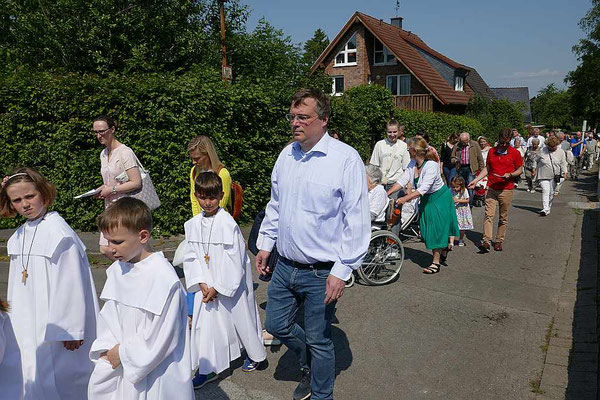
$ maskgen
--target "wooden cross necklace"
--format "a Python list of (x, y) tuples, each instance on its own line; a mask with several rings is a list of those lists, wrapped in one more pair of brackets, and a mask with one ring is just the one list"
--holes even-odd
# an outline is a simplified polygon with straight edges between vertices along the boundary
[(22, 274), (22, 283), (25, 284), (28, 277), (28, 269), (30, 256), (36, 235), (38, 228), (42, 221), (45, 217), (45, 214), (38, 223), (35, 228), (30, 246), (27, 257), (27, 262), (23, 265), (24, 255), (25, 239), (26, 229), (26, 225), (24, 226), (23, 233), (23, 240), (21, 252)]
[[(206, 249), (203, 240), (201, 244), (205, 254), (204, 257), (207, 266), (207, 268), (209, 263), (210, 257), (209, 255), (210, 241), (212, 234), (213, 225), (214, 225), (215, 216), (213, 216), (211, 223), (208, 240)], [(204, 234), (202, 234), (202, 237), (204, 241)]]

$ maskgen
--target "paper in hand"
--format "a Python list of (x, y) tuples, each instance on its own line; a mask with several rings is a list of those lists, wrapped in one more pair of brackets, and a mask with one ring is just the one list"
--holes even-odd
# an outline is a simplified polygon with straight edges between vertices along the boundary
[(89, 191), (74, 197), (74, 199), (79, 199), (87, 197), (91, 197), (101, 192), (100, 188), (96, 189), (93, 189)]

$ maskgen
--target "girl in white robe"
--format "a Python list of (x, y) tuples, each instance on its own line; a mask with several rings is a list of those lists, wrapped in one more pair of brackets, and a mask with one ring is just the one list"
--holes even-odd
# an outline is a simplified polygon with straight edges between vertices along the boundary
[(0, 400), (23, 400), (23, 386), (21, 362), (21, 357), (10, 319), (7, 313), (8, 309), (8, 305), (0, 298)]
[(246, 252), (244, 239), (238, 226), (229, 213), (220, 208), (214, 215), (206, 217), (204, 212), (185, 222), (186, 251), (183, 262), (186, 285), (189, 292), (198, 292), (202, 283), (217, 290), (218, 295), (214, 300), (204, 304), (202, 293), (195, 295), (191, 337), (191, 356), (193, 369), (198, 368), (198, 374), (219, 373), (230, 367), (230, 362), (240, 357), (242, 347), (246, 350), (248, 357), (255, 362), (260, 362), (266, 359), (266, 353), (262, 340), (262, 330), (257, 306), (255, 300), (250, 262)]
[[(191, 370), (189, 357), (186, 294), (173, 268), (163, 254), (155, 253), (136, 263), (117, 261), (107, 269), (107, 280), (100, 297), (105, 303), (98, 318), (98, 337), (92, 346), (90, 357), (96, 365), (89, 384), (89, 400), (194, 400), (194, 395), (191, 380)], [(115, 370), (102, 355), (119, 343), (120, 364)]]
[(4, 216), (12, 216), (17, 213), (28, 219), (10, 238), (7, 245), (10, 262), (8, 285), (8, 301), (11, 305), (10, 314), (15, 335), (21, 354), (25, 400), (81, 400), (87, 398), (87, 386), (93, 366), (88, 355), (96, 333), (96, 317), (99, 308), (90, 268), (83, 244), (76, 234), (57, 212), (46, 212), (55, 197), (56, 189), (42, 175), (29, 168), (21, 168), (11, 177), (5, 177), (0, 195), (0, 213)]

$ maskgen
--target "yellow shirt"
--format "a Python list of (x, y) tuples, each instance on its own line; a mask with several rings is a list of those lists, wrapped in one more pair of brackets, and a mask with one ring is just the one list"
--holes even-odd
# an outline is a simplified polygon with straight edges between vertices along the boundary
[[(226, 168), (222, 168), (218, 174), (222, 181), (224, 195), (222, 199), (218, 205), (223, 208), (230, 212), (231, 212), (231, 177), (229, 172)], [(192, 167), (190, 173), (190, 197), (192, 208), (193, 217), (194, 216), (198, 215), (202, 210), (194, 194), (195, 190), (194, 179), (194, 167)]]

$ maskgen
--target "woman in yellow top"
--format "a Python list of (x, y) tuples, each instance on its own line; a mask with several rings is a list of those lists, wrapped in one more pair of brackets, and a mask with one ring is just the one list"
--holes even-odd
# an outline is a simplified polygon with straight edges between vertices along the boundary
[(189, 142), (187, 149), (189, 155), (192, 161), (193, 165), (190, 171), (190, 199), (192, 207), (193, 216), (198, 215), (202, 210), (194, 194), (194, 185), (195, 177), (198, 172), (206, 171), (210, 170), (217, 173), (222, 180), (224, 196), (218, 205), (231, 213), (232, 209), (231, 198), (231, 177), (229, 172), (220, 161), (213, 144), (211, 140), (206, 136), (201, 135), (194, 138)]

